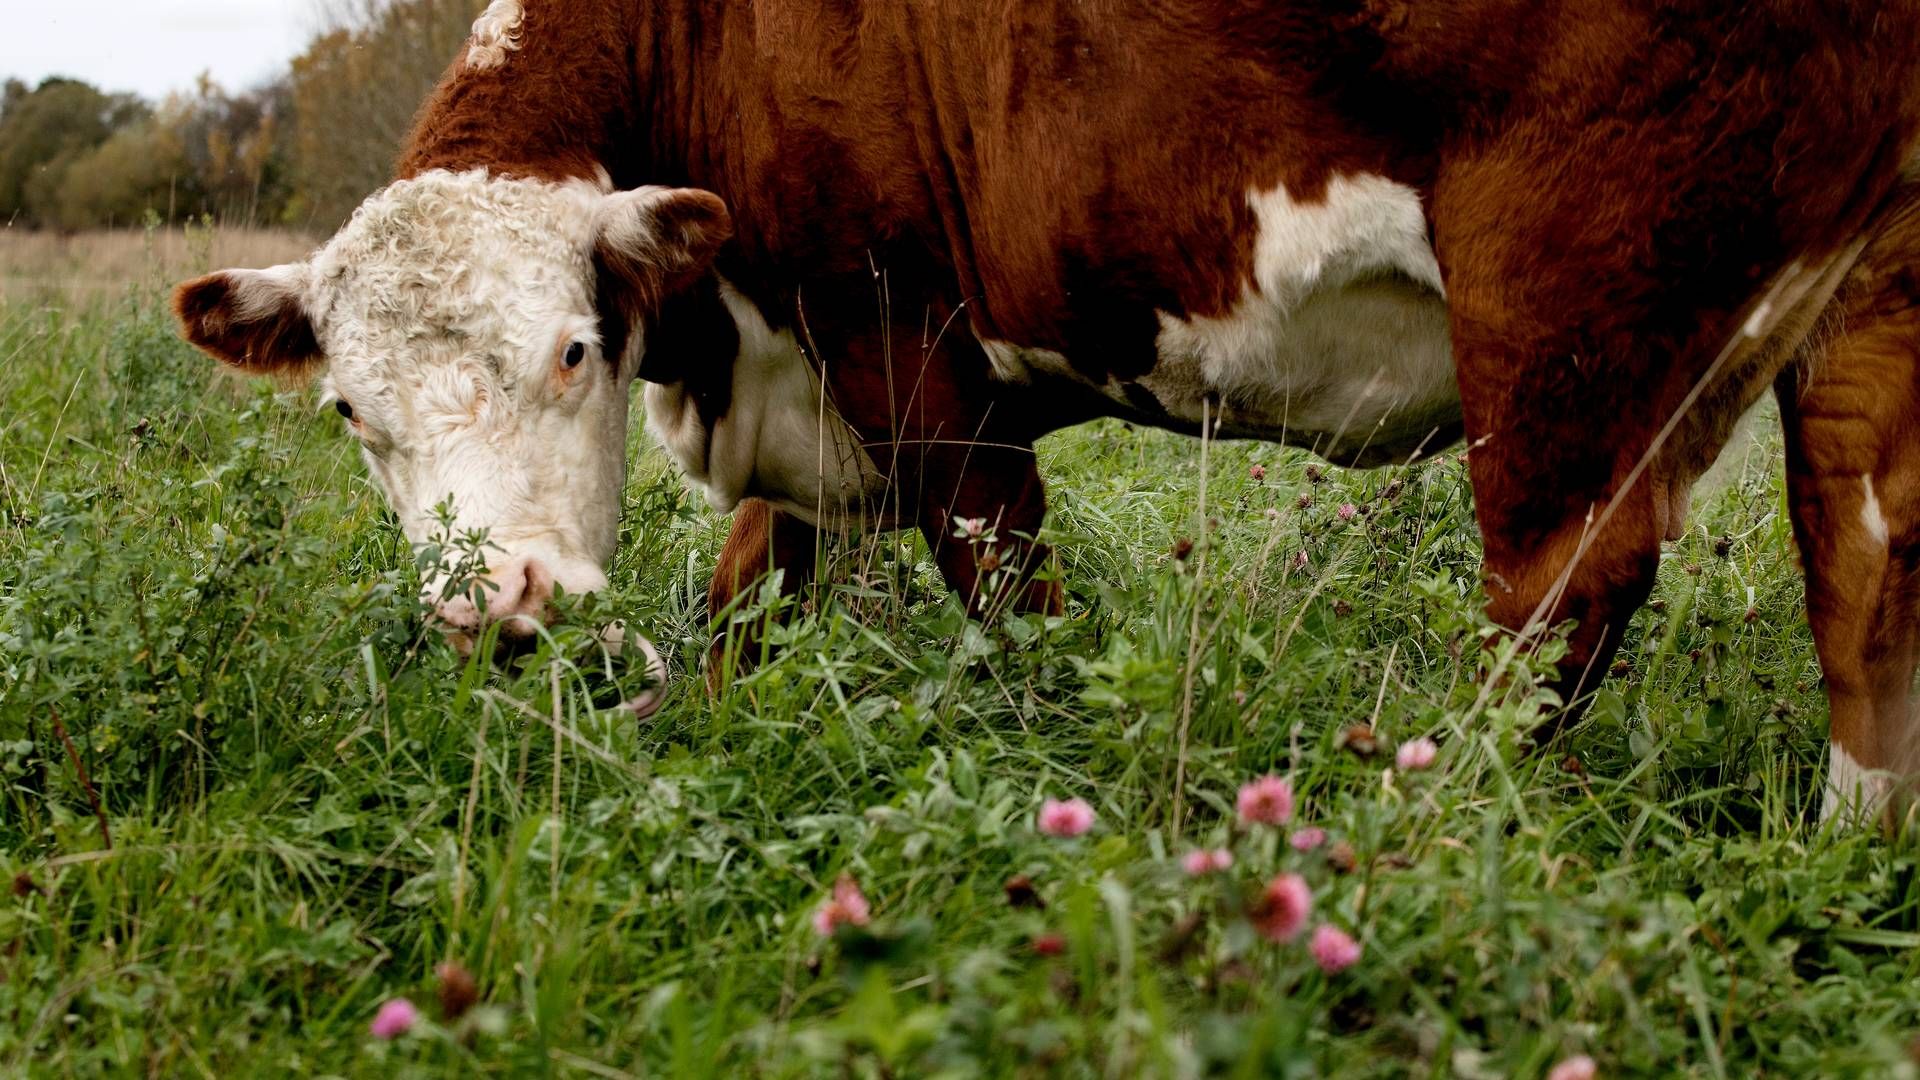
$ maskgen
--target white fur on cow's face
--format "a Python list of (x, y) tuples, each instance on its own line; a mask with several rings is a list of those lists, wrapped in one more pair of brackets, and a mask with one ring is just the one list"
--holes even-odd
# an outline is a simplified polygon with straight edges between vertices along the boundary
[[(411, 541), (421, 545), (441, 538), (435, 507), (450, 504), (455, 533), (487, 529), (490, 566), (518, 557), (539, 558), (569, 593), (600, 589), (616, 545), (632, 358), (611, 362), (601, 356), (594, 292), (593, 244), (597, 211), (610, 196), (595, 184), (493, 178), (477, 171), (460, 174), (435, 172), (397, 183), (370, 198), (305, 269), (304, 304), (328, 362), (323, 393), (350, 405), (367, 460)], [(584, 360), (569, 370), (563, 359), (575, 342), (584, 346)]]

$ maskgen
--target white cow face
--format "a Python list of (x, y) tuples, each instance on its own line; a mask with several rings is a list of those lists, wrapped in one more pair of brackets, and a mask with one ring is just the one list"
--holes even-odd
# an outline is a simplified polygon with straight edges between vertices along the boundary
[(624, 469), (629, 387), (639, 367), (639, 326), (662, 298), (702, 274), (731, 228), (723, 203), (706, 192), (652, 188), (617, 193), (600, 184), (496, 178), (478, 173), (428, 173), (393, 185), (369, 198), (335, 237), (307, 261), (268, 269), (223, 271), (180, 286), (175, 303), (190, 341), (236, 368), (253, 373), (318, 368), (324, 400), (343, 418), (411, 541), (419, 546), (447, 538), (435, 509), (451, 508), (453, 534), (488, 530), (483, 587), (451, 598), (445, 580), (429, 580), (423, 589), (457, 643), (468, 643), (484, 621), (499, 621), (508, 636), (525, 636), (545, 617), (556, 585), (575, 595), (603, 587), (615, 546)]

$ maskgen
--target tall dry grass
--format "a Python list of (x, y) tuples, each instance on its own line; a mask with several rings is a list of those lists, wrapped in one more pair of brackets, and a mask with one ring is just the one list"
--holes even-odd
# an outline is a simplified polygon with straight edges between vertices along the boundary
[(312, 237), (290, 231), (223, 227), (215, 230), (171, 228), (105, 230), (71, 234), (0, 227), (0, 305), (54, 303), (63, 306), (85, 306), (119, 298), (132, 288), (161, 285), (214, 268), (232, 266), (264, 267), (298, 258), (313, 248)]

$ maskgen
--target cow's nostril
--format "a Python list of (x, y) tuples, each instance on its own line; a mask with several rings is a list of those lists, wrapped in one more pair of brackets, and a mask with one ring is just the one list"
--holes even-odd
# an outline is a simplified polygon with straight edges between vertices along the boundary
[(528, 557), (519, 559), (501, 568), (496, 575), (497, 589), (489, 595), (486, 621), (503, 624), (503, 632), (508, 635), (529, 635), (535, 632), (537, 625), (546, 622), (554, 588), (554, 575), (540, 559)]
[(539, 559), (528, 559), (525, 565), (525, 575), (522, 593), (522, 608), (526, 614), (539, 614), (551, 600), (554, 592), (554, 578), (552, 572)]
[(485, 580), (478, 585), (480, 602), (477, 606), (469, 595), (435, 603), (435, 611), (443, 631), (451, 635), (475, 636), (487, 625), (498, 625), (500, 642), (538, 640), (541, 627), (549, 622), (554, 613), (551, 608), (558, 581), (555, 571), (545, 560), (531, 556), (518, 556), (492, 567)]
[(444, 629), (451, 632), (470, 633), (478, 629), (481, 623), (479, 610), (469, 598), (459, 597), (451, 600), (442, 600), (434, 605), (434, 612)]
[(504, 662), (523, 656), (529, 655), (536, 651), (541, 641), (537, 635), (530, 632), (524, 633), (513, 633), (511, 624), (502, 628), (502, 632), (498, 637), (493, 655), (496, 662)]

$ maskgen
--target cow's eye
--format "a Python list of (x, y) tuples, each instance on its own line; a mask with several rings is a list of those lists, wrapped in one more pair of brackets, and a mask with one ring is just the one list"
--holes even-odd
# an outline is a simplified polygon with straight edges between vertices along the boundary
[(355, 412), (352, 406), (346, 400), (337, 400), (335, 404), (336, 411), (345, 419), (350, 423), (354, 421), (355, 417)]
[(565, 352), (563, 361), (566, 368), (571, 369), (577, 368), (584, 360), (586, 355), (586, 347), (583, 342), (575, 341), (570, 344)]

